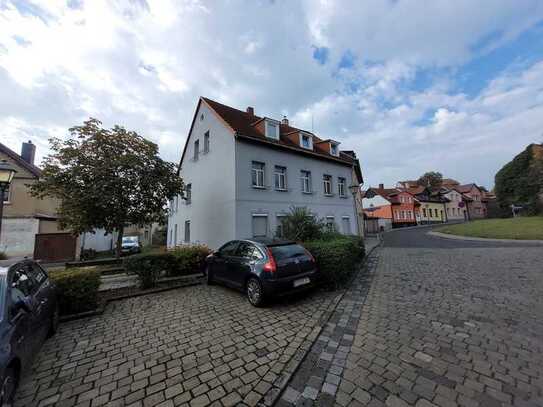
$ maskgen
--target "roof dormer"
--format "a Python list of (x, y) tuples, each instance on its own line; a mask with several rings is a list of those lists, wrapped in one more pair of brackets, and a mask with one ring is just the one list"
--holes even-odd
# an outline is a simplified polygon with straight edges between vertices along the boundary
[(311, 134), (303, 132), (299, 132), (299, 144), (302, 148), (310, 150), (313, 150), (313, 137)]
[(326, 152), (333, 156), (338, 157), (340, 156), (339, 145), (340, 143), (336, 141), (328, 139), (329, 140), (325, 140), (318, 142), (320, 148), (324, 149)]
[(280, 136), (280, 122), (269, 118), (265, 118), (264, 121), (265, 134), (266, 138), (269, 138), (274, 140), (278, 140), (280, 139), (279, 134)]

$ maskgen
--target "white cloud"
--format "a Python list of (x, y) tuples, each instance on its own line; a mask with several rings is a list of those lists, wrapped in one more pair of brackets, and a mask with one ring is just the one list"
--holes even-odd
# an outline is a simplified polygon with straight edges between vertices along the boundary
[[(165, 159), (178, 160), (198, 97), (204, 95), (238, 107), (255, 106), (257, 113), (275, 117), (287, 114), (295, 125), (313, 127), (317, 133), (342, 141), (342, 146), (358, 150), (369, 183), (392, 183), (401, 177), (414, 177), (427, 170), (436, 169), (466, 181), (472, 180), (489, 185), (494, 171), (530, 141), (539, 141), (543, 120), (543, 68), (540, 62), (529, 66), (518, 62), (493, 80), (474, 98), (454, 90), (454, 68), (449, 76), (436, 77), (428, 89), (414, 91), (410, 85), (422, 68), (439, 66), (456, 67), (511, 40), (543, 17), (542, 1), (474, 1), (371, 1), (346, 3), (327, 1), (275, 2), (265, 1), (249, 2), (157, 1), (89, 0), (72, 9), (63, 1), (44, 1), (22, 5), (4, 1), (0, 6), (0, 140), (18, 151), (21, 142), (31, 138), (38, 146), (38, 158), (46, 154), (46, 137), (67, 134), (67, 129), (91, 116), (101, 119), (106, 126), (121, 124), (157, 142)], [(329, 47), (329, 60), (323, 66), (313, 59), (313, 46)], [(352, 52), (354, 64), (347, 70), (336, 66), (346, 51)]]

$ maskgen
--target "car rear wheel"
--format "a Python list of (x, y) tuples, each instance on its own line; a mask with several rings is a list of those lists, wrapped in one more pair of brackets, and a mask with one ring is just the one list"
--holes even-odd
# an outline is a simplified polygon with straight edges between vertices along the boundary
[(17, 377), (15, 369), (12, 366), (6, 369), (0, 392), (0, 406), (10, 406), (12, 405), (15, 392), (17, 385)]
[(209, 266), (206, 266), (205, 272), (206, 276), (206, 281), (207, 285), (212, 285), (213, 283), (213, 279), (212, 272)]
[(247, 297), (249, 301), (253, 306), (258, 307), (262, 306), (264, 303), (264, 295), (261, 283), (257, 278), (250, 278), (247, 282), (246, 287), (246, 291)]

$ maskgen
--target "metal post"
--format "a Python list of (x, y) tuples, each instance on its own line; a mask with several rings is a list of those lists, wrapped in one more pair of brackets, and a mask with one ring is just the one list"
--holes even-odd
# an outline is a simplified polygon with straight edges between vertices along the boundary
[[(2, 221), (3, 213), (4, 199), (4, 195), (6, 187), (4, 185), (0, 185), (0, 243), (1, 241), (1, 237)], [(0, 248), (1, 250), (1, 246)]]

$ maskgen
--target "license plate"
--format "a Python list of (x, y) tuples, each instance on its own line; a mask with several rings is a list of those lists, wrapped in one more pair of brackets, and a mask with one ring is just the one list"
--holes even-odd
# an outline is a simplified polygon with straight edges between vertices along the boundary
[(297, 287), (311, 283), (310, 282), (310, 278), (306, 277), (307, 278), (303, 278), (295, 280), (294, 279), (294, 284), (293, 282), (294, 287)]

